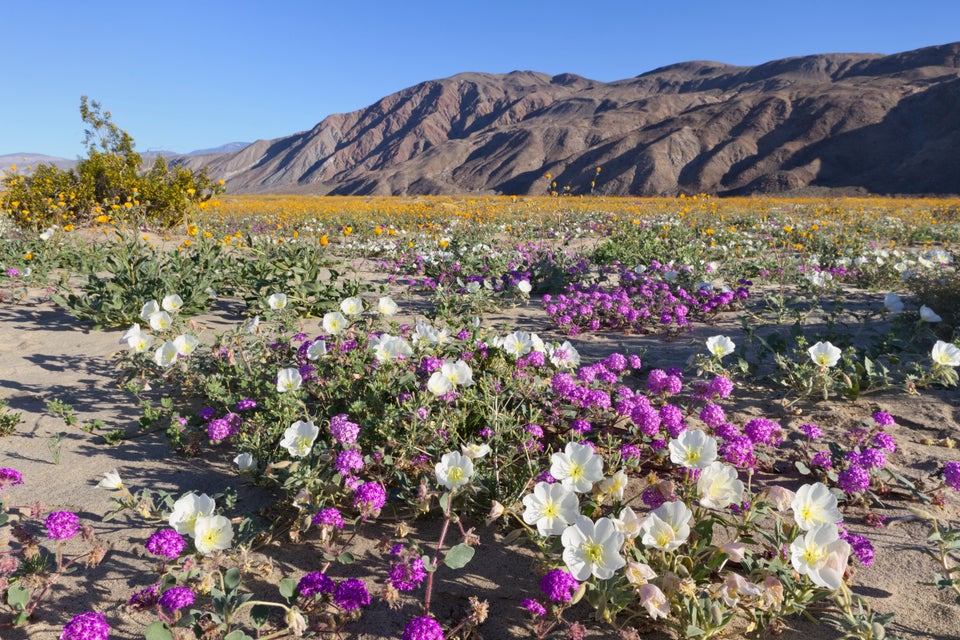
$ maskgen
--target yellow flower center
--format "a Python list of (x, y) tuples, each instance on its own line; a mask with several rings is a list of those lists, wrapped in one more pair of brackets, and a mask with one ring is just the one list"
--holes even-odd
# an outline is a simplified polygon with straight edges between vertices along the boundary
[(550, 519), (556, 518), (559, 514), (559, 510), (554, 502), (550, 502), (543, 506), (542, 517)]
[(583, 542), (582, 549), (584, 558), (589, 562), (593, 564), (599, 564), (603, 558), (603, 548), (601, 544), (591, 541)]
[(658, 547), (665, 547), (672, 541), (673, 537), (670, 532), (665, 529), (656, 534), (656, 542)]
[(577, 463), (572, 463), (571, 468), (570, 466), (569, 476), (575, 480), (580, 481), (584, 476), (585, 472), (585, 468), (581, 465)]
[(448, 477), (451, 483), (458, 483), (464, 480), (464, 475), (463, 470), (459, 467), (451, 467), (448, 473)]

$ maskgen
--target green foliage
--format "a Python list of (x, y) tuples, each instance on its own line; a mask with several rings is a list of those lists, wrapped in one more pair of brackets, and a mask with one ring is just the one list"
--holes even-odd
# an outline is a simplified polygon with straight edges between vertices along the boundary
[(142, 157), (135, 150), (135, 144), (131, 135), (113, 123), (110, 112), (103, 110), (100, 104), (82, 96), (80, 112), (85, 128), (85, 142), (88, 156), (79, 161), (75, 169), (63, 170), (51, 165), (39, 164), (29, 177), (15, 173), (3, 177), (4, 188), (0, 208), (10, 214), (15, 222), (24, 227), (38, 229), (55, 225), (67, 225), (86, 222), (99, 215), (107, 215), (123, 220), (135, 214), (140, 217), (136, 222), (170, 227), (180, 222), (195, 209), (200, 209), (212, 197), (222, 192), (222, 184), (211, 180), (204, 169), (196, 172), (181, 168), (170, 170), (162, 158), (158, 158), (151, 169), (144, 173)]
[(21, 412), (8, 411), (8, 401), (4, 400), (0, 400), (0, 437), (12, 435), (16, 430), (17, 425), (23, 421)]

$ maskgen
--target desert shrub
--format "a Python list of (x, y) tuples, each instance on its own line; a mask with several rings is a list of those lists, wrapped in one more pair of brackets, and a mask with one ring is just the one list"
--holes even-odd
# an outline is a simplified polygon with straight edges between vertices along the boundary
[(170, 171), (162, 158), (158, 158), (150, 170), (144, 173), (142, 157), (136, 152), (133, 137), (111, 121), (110, 111), (104, 111), (99, 103), (82, 96), (80, 111), (85, 126), (87, 157), (80, 160), (75, 169), (62, 170), (52, 165), (39, 164), (31, 175), (9, 174), (2, 179), (3, 190), (0, 206), (22, 227), (38, 229), (52, 226), (86, 222), (102, 214), (121, 219), (129, 218), (134, 213), (142, 213), (143, 220), (137, 221), (168, 227), (179, 223), (189, 213), (223, 190), (222, 184), (211, 180), (204, 170), (194, 172), (181, 168)]

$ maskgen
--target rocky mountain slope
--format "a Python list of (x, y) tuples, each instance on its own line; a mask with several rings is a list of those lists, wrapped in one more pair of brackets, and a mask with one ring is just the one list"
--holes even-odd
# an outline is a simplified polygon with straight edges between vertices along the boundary
[(687, 62), (657, 69), (633, 78), (606, 83), (568, 74), (552, 76), (526, 71), (501, 75), (466, 73), (409, 87), (359, 111), (329, 116), (310, 130), (279, 139), (258, 141), (237, 152), (179, 159), (189, 167), (209, 166), (214, 177), (226, 179), (230, 193), (250, 192), (388, 195), (462, 193), (544, 194), (550, 190), (549, 173), (559, 192), (586, 193), (596, 177), (595, 193), (646, 196), (686, 193), (738, 194), (833, 189), (849, 192), (960, 194), (960, 42), (896, 54), (832, 54), (783, 59), (748, 68), (712, 62)]

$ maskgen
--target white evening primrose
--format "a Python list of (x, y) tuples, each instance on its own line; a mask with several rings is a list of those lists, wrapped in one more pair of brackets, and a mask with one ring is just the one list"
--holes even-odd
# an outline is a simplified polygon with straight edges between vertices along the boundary
[(697, 484), (697, 490), (701, 505), (707, 508), (719, 510), (724, 509), (732, 504), (739, 504), (743, 501), (744, 485), (738, 477), (738, 473), (735, 467), (715, 461), (701, 471)]
[(942, 321), (942, 317), (940, 316), (928, 306), (922, 305), (919, 311), (921, 319), (926, 322), (931, 323), (937, 323)]
[(456, 451), (452, 451), (443, 455), (440, 461), (435, 466), (435, 473), (438, 484), (451, 491), (469, 483), (474, 471), (472, 460), (468, 457)]
[(120, 344), (129, 344), (130, 339), (140, 335), (141, 333), (141, 328), (139, 323), (135, 323), (125, 331), (122, 335), (119, 341)]
[(168, 519), (168, 524), (180, 534), (194, 536), (195, 525), (198, 518), (212, 515), (215, 508), (215, 502), (212, 498), (205, 494), (198, 495), (190, 491), (174, 503), (172, 511)]
[(275, 310), (281, 310), (287, 307), (288, 298), (285, 293), (272, 293), (267, 299), (267, 304), (270, 309)]
[(256, 468), (257, 462), (255, 458), (249, 453), (241, 453), (235, 457), (233, 461), (237, 466), (239, 471), (243, 473), (251, 471)]
[(314, 340), (307, 349), (306, 354), (308, 360), (314, 361), (327, 354), (327, 346), (324, 340)]
[(103, 488), (114, 490), (122, 490), (124, 487), (122, 480), (117, 470), (115, 469), (103, 474), (103, 477), (97, 486)]
[(177, 361), (178, 351), (177, 346), (171, 341), (164, 342), (155, 352), (154, 357), (155, 363), (159, 366), (165, 368), (172, 366)]
[(229, 519), (221, 515), (212, 515), (210, 516), (202, 516), (196, 519), (194, 537), (194, 543), (198, 552), (203, 555), (207, 555), (216, 551), (230, 549), (234, 533)]
[(581, 359), (579, 354), (569, 341), (565, 341), (561, 344), (551, 344), (546, 347), (546, 352), (550, 361), (557, 369), (564, 370), (576, 369), (580, 364)]
[(297, 368), (282, 368), (277, 375), (276, 388), (279, 393), (284, 393), (300, 389), (303, 379)]
[(602, 580), (609, 579), (621, 568), (626, 565), (626, 561), (619, 552), (625, 539), (610, 518), (603, 517), (594, 522), (584, 515), (578, 515), (574, 523), (565, 528), (561, 536), (561, 542), (564, 547), (562, 557), (573, 577), (582, 581), (593, 576)]
[(659, 587), (651, 583), (644, 583), (639, 587), (640, 595), (640, 602), (652, 619), (665, 618), (669, 617), (670, 611), (670, 605), (666, 596)]
[(538, 482), (535, 486), (533, 492), (525, 496), (522, 501), (525, 508), (522, 518), (529, 525), (535, 525), (540, 535), (546, 536), (562, 534), (565, 528), (574, 522), (579, 513), (579, 501), (575, 493), (571, 490), (558, 483)]
[(176, 294), (171, 294), (163, 298), (161, 302), (161, 306), (164, 311), (171, 313), (176, 313), (181, 310), (184, 304), (182, 298)]
[(794, 495), (791, 506), (796, 524), (804, 531), (808, 531), (821, 524), (834, 524), (842, 521), (842, 515), (837, 506), (837, 499), (823, 483), (818, 482), (801, 486)]
[(178, 355), (183, 356), (189, 356), (195, 351), (199, 343), (198, 339), (194, 336), (189, 334), (184, 334), (177, 337), (173, 342), (177, 350)]
[(319, 433), (319, 428), (315, 426), (312, 421), (297, 421), (285, 430), (284, 435), (279, 444), (288, 451), (291, 457), (300, 458), (308, 456)]
[(149, 334), (139, 333), (132, 336), (126, 341), (131, 351), (135, 353), (145, 353), (152, 343), (153, 339)]
[(336, 311), (334, 312), (330, 312), (325, 314), (322, 320), (322, 325), (325, 332), (331, 335), (337, 335), (343, 332), (350, 323), (342, 313)]
[(599, 495), (601, 504), (608, 499), (614, 501), (621, 502), (624, 497), (624, 493), (628, 483), (628, 478), (623, 470), (619, 470), (611, 476), (603, 478), (597, 486), (596, 490)]
[(679, 501), (665, 503), (647, 515), (640, 527), (642, 535), (641, 542), (647, 547), (660, 549), (664, 551), (673, 551), (686, 542), (690, 534), (689, 523), (693, 515), (683, 502)]
[(341, 303), (340, 308), (341, 312), (347, 316), (352, 316), (361, 314), (364, 310), (362, 298), (355, 296), (344, 299)]
[(938, 365), (945, 366), (956, 367), (960, 366), (960, 350), (954, 344), (939, 340), (934, 346), (931, 353), (932, 360)]
[(711, 354), (719, 359), (734, 352), (735, 348), (735, 344), (729, 337), (721, 335), (717, 335), (711, 337), (706, 340), (706, 345), (708, 350)]
[(799, 574), (808, 576), (813, 583), (819, 586), (834, 590), (840, 588), (851, 550), (849, 543), (839, 537), (838, 527), (834, 524), (823, 523), (809, 530), (790, 545), (791, 564)]
[(458, 360), (454, 363), (449, 363), (445, 362), (441, 367), (440, 371), (454, 386), (471, 386), (473, 382), (472, 370), (468, 364), (462, 360)]
[(155, 313), (161, 310), (159, 305), (156, 300), (150, 300), (143, 305), (140, 312), (140, 316), (142, 320), (148, 321), (150, 316)]
[(398, 314), (398, 305), (391, 297), (387, 296), (379, 297), (378, 304), (378, 311), (381, 315), (389, 317)]
[(148, 321), (151, 327), (155, 331), (162, 331), (168, 329), (172, 323), (172, 319), (169, 313), (165, 311), (157, 311), (149, 316)]
[(826, 368), (834, 367), (839, 361), (841, 354), (841, 350), (829, 342), (822, 342), (817, 343), (808, 349), (808, 353), (813, 363), (821, 367)]
[(589, 446), (573, 442), (568, 442), (563, 452), (555, 452), (551, 457), (550, 475), (565, 486), (579, 493), (586, 493), (590, 491), (595, 483), (603, 479), (603, 459)]
[(483, 458), (491, 452), (491, 447), (485, 443), (481, 444), (471, 443), (461, 445), (461, 453), (472, 460)]
[(516, 284), (517, 288), (521, 293), (525, 295), (529, 295), (532, 290), (532, 286), (528, 280), (521, 280)]
[(717, 459), (717, 444), (715, 439), (700, 430), (691, 429), (683, 432), (678, 438), (672, 438), (668, 444), (671, 461), (686, 468), (695, 469), (704, 469)]
[(884, 298), (884, 306), (887, 311), (892, 314), (898, 314), (904, 312), (904, 304), (900, 296), (892, 292), (888, 292)]

